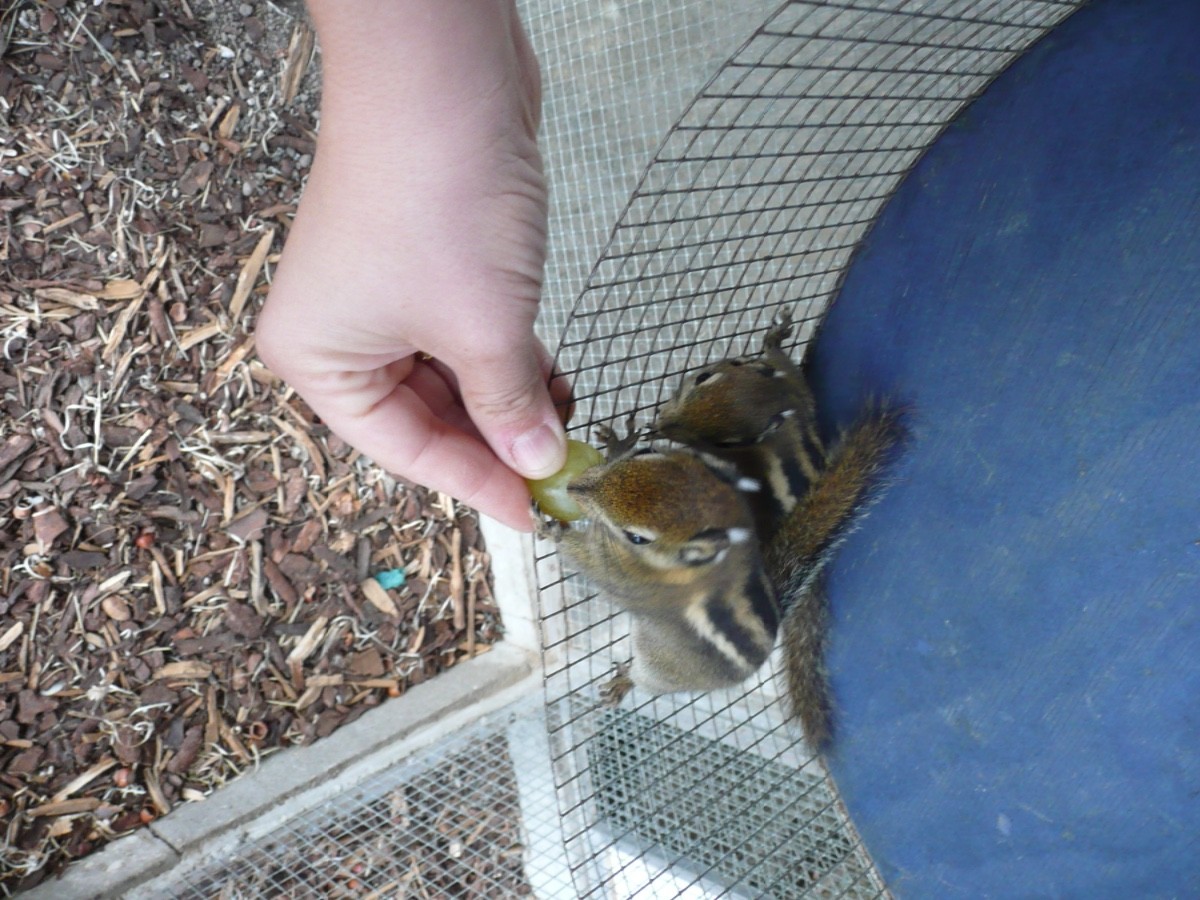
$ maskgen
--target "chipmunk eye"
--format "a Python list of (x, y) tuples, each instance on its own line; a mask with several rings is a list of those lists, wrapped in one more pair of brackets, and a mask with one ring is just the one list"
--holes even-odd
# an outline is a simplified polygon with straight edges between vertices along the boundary
[(694, 384), (698, 386), (713, 377), (714, 373), (705, 371), (699, 374), (694, 380)]
[(628, 530), (624, 530), (623, 534), (630, 543), (636, 545), (642, 545), (650, 543), (652, 540), (651, 538), (633, 531)]

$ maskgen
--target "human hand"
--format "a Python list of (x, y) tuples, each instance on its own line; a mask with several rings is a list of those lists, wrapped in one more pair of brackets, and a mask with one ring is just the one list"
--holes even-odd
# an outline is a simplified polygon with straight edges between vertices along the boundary
[(551, 358), (534, 334), (546, 246), (546, 191), (536, 139), (541, 97), (537, 64), (510, 0), (409, 0), (310, 0), (310, 11), (322, 43), (324, 74), (321, 129), (315, 163), (256, 331), (260, 356), (292, 385), (334, 432), (390, 471), (449, 494), (518, 529), (530, 530), (529, 493), (521, 477), (549, 476), (565, 462), (565, 435), (546, 386)]

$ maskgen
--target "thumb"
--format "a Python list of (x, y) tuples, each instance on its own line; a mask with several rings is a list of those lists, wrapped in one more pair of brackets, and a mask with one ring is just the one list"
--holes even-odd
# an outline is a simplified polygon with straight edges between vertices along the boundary
[(478, 361), (456, 372), (460, 394), (464, 405), (479, 433), (503, 462), (526, 478), (544, 478), (561, 469), (567, 459), (565, 434), (547, 387), (551, 361), (539, 341), (531, 336), (520, 352), (507, 352), (501, 360), (494, 356), (487, 362)]

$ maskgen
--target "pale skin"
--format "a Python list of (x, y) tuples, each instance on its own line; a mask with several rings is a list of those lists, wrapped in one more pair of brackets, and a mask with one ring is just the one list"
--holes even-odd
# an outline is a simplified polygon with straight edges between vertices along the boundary
[(551, 358), (534, 333), (546, 248), (546, 188), (536, 137), (541, 102), (537, 64), (511, 0), (308, 0), (324, 56), (322, 114), (315, 162), (257, 328), (257, 347), (266, 364), (292, 385), (334, 432), (390, 471), (448, 494), (515, 528), (530, 531), (529, 494), (522, 477), (545, 477), (565, 462), (565, 435), (548, 388)]

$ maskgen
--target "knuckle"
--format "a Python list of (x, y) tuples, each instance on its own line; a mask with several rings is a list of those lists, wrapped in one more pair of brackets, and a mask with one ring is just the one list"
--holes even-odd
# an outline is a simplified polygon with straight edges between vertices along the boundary
[(531, 398), (535, 385), (529, 381), (522, 383), (515, 382), (505, 385), (491, 385), (474, 396), (474, 403), (478, 411), (491, 417), (507, 420), (517, 418), (527, 413), (531, 406)]
[(531, 358), (528, 363), (514, 368), (511, 353), (505, 363), (493, 362), (473, 362), (472, 367), (480, 376), (472, 379), (464, 397), (477, 413), (504, 420), (517, 419), (529, 415), (536, 402), (539, 390), (545, 390), (536, 362)]

